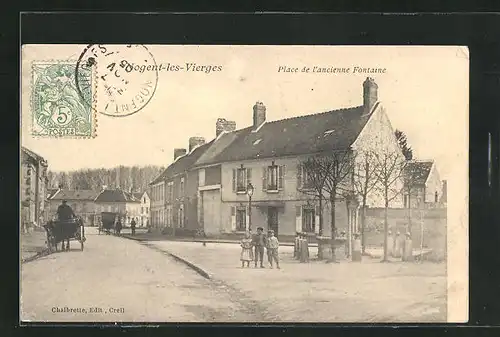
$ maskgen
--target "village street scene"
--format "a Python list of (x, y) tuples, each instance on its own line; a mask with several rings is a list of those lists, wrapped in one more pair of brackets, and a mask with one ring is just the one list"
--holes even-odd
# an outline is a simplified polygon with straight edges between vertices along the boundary
[[(390, 107), (399, 97), (390, 95), (394, 88), (382, 86), (384, 75), (372, 74), (367, 71), (336, 91), (336, 96), (353, 95), (347, 104), (332, 104), (317, 111), (278, 115), (261, 100), (254, 100), (234, 119), (229, 111), (217, 113), (190, 124), (211, 131), (190, 135), (178, 129), (174, 148), (164, 148), (164, 144), (143, 143), (143, 136), (131, 135), (137, 147), (128, 151), (147, 158), (149, 149), (161, 148), (162, 158), (148, 161), (95, 151), (95, 156), (112, 164), (51, 166), (56, 155), (46, 147), (21, 146), (20, 225), (20, 320), (27, 322), (245, 322), (249, 323), (310, 322), (357, 323), (447, 322), (449, 315), (448, 275), (449, 247), (448, 189), (453, 187), (441, 170), (443, 159), (418, 156), (426, 150), (408, 131), (410, 126), (392, 121)], [(99, 133), (95, 139), (77, 141), (82, 143), (98, 141)], [(81, 152), (75, 144), (75, 157)]]

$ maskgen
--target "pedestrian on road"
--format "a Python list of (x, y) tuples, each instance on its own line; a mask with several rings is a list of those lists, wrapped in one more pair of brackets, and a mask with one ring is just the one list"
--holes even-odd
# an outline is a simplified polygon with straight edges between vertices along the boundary
[(275, 233), (271, 230), (268, 230), (267, 236), (266, 239), (266, 251), (269, 264), (272, 266), (272, 254), (271, 249), (269, 245), (269, 238), (271, 237), (271, 233)]
[(135, 219), (132, 219), (131, 224), (131, 228), (132, 236), (134, 236), (136, 231), (136, 224)]
[(277, 262), (276, 263), (277, 269), (280, 269), (279, 262), (279, 257), (278, 253), (279, 243), (278, 239), (274, 235), (274, 231), (270, 230), (269, 235), (267, 240), (268, 244), (268, 253), (270, 260), (270, 267), (273, 268), (273, 261)]
[(120, 219), (119, 217), (115, 225), (115, 232), (119, 237), (120, 235), (121, 230), (122, 228), (122, 224)]
[(242, 248), (242, 250), (240, 255), (240, 259), (242, 264), (242, 268), (244, 268), (245, 262), (246, 262), (248, 268), (250, 263), (254, 259), (253, 255), (252, 244), (252, 240), (250, 232), (246, 232), (244, 238), (241, 240), (240, 245)]
[(255, 268), (257, 268), (257, 264), (260, 260), (260, 266), (261, 268), (265, 268), (263, 264), (264, 249), (266, 244), (266, 237), (264, 233), (263, 232), (263, 228), (258, 226), (257, 230), (257, 234), (255, 234), (253, 238), (252, 243), (255, 248)]

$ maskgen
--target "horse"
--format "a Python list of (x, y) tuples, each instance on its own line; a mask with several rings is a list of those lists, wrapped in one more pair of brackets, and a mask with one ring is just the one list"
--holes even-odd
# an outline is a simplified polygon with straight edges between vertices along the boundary
[(81, 241), (79, 228), (83, 225), (83, 221), (81, 217), (77, 217), (73, 220), (65, 221), (50, 221), (45, 225), (43, 226), (47, 232), (48, 243), (49, 247), (54, 246), (56, 251), (58, 251), (57, 245), (62, 242), (62, 251), (70, 251), (70, 239), (75, 238)]

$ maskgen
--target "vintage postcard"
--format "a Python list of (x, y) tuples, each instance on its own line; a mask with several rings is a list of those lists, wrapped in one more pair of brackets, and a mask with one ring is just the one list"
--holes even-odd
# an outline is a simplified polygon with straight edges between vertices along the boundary
[(358, 46), (102, 45), (23, 45), (22, 54), (20, 181), (20, 321), (27, 322), (128, 322), (146, 323), (235, 322), (258, 323), (278, 322), (381, 323), (468, 322), (468, 160), (469, 52), (462, 46)]

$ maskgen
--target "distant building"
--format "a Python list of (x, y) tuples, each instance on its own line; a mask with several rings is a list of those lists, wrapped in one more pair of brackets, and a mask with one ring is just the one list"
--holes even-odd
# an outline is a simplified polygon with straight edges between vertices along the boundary
[(33, 226), (42, 226), (47, 219), (45, 202), (47, 195), (47, 184), (48, 186), (47, 169), (48, 165), (46, 160), (42, 157), (34, 152), (24, 147), (21, 147), (21, 184), (20, 188), (21, 210), (21, 231), (25, 232), (28, 227)]
[(56, 217), (57, 209), (64, 199), (66, 200), (68, 205), (72, 208), (75, 214), (82, 217), (86, 226), (92, 226), (96, 225), (94, 222), (94, 217), (96, 210), (96, 206), (94, 201), (99, 192), (92, 190), (74, 190), (58, 189), (48, 198), (49, 210), (49, 217)]
[(139, 221), (137, 221), (137, 226), (143, 227), (147, 227), (149, 225), (150, 211), (150, 199), (149, 195), (147, 191), (146, 191), (142, 193), (135, 193), (133, 194), (136, 199), (140, 200), (141, 203), (140, 208), (140, 212)]
[[(410, 186), (405, 186), (404, 193), (404, 208), (433, 207), (438, 207), (443, 205), (443, 187), (446, 188), (446, 185), (443, 186), (443, 182), (440, 178), (435, 162), (432, 160), (412, 160), (406, 165), (405, 174), (410, 178), (406, 179), (406, 184), (410, 184)], [(419, 206), (419, 200), (421, 203)]]
[(152, 199), (151, 203), (152, 211), (152, 224), (154, 228), (160, 229), (164, 227), (177, 228), (192, 230), (200, 229), (198, 218), (198, 172), (190, 170), (193, 165), (210, 146), (212, 142), (206, 144), (204, 138), (198, 137), (191, 137), (189, 140), (189, 152), (185, 149), (174, 149), (174, 162), (165, 169), (151, 184), (151, 189)]
[(135, 219), (137, 224), (139, 222), (141, 201), (135, 198), (134, 194), (118, 189), (109, 189), (105, 188), (99, 193), (95, 199), (96, 223), (100, 222), (100, 216), (101, 212), (111, 212), (118, 213), (121, 218), (122, 224), (124, 226), (129, 226), (133, 217)]

